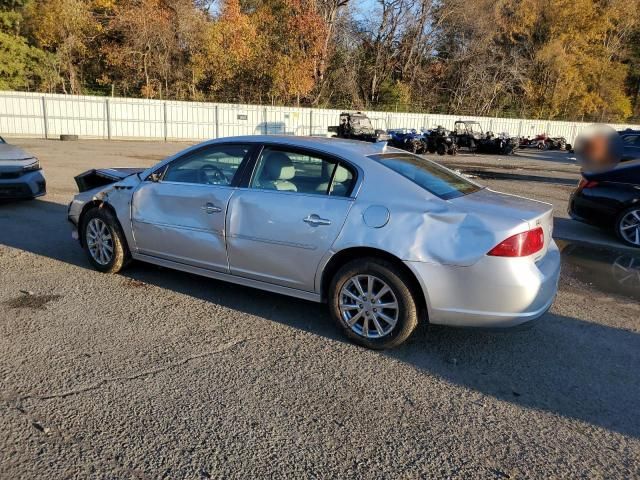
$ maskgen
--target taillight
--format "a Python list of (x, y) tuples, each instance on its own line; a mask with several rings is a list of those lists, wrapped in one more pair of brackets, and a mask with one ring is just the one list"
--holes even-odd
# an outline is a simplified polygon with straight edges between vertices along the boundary
[(494, 247), (488, 254), (489, 256), (518, 257), (529, 256), (541, 250), (544, 245), (544, 230), (540, 227), (511, 236)]
[(580, 181), (578, 185), (578, 189), (581, 190), (587, 188), (592, 188), (598, 185), (598, 181), (588, 180), (583, 177)]

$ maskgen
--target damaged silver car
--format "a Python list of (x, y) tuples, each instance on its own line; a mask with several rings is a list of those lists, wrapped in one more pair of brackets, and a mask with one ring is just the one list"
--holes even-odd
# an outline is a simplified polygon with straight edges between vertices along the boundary
[(397, 346), (408, 338), (420, 322), (472, 327), (509, 327), (536, 319), (546, 312), (556, 295), (561, 256), (552, 238), (552, 205), (492, 191), (427, 159), (379, 144), (333, 139), (275, 136), (249, 136), (214, 140), (191, 147), (147, 169), (116, 169), (90, 170), (76, 178), (80, 191), (69, 206), (69, 217), (93, 267), (104, 272), (117, 272), (133, 259), (317, 302), (327, 301), (332, 317), (349, 338), (364, 346), (377, 349)]
[(38, 159), (18, 147), (9, 144), (0, 136), (0, 200), (32, 199), (46, 194), (46, 181)]

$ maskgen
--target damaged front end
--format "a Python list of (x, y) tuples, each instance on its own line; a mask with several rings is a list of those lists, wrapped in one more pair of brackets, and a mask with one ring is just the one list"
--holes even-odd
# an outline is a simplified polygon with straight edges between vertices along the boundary
[(74, 177), (80, 193), (118, 182), (132, 175), (134, 175), (144, 171), (144, 168), (110, 168), (106, 169), (92, 169), (82, 173)]
[[(132, 192), (141, 180), (139, 173), (143, 172), (146, 168), (109, 168), (105, 169), (91, 169), (76, 176), (75, 180), (80, 192), (75, 195), (68, 208), (68, 220), (73, 225), (72, 238), (81, 240), (78, 230), (83, 213), (93, 206), (107, 206), (112, 209), (123, 225), (127, 225), (126, 217)], [(128, 238), (128, 231), (125, 227), (125, 234)]]

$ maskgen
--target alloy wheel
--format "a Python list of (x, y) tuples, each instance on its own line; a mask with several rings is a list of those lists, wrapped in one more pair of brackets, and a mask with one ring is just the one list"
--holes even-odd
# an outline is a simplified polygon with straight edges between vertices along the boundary
[(86, 236), (85, 236), (88, 248), (92, 258), (100, 265), (107, 265), (112, 261), (114, 253), (114, 245), (113, 238), (109, 229), (105, 222), (99, 218), (92, 218), (88, 223), (86, 229)]
[(636, 246), (640, 246), (640, 209), (635, 209), (627, 212), (620, 221), (619, 228), (620, 235), (628, 242)]
[(381, 279), (372, 275), (356, 275), (346, 281), (340, 292), (339, 306), (342, 319), (357, 335), (370, 339), (383, 337), (391, 332), (397, 324), (399, 313), (399, 306), (396, 296), (391, 288)]

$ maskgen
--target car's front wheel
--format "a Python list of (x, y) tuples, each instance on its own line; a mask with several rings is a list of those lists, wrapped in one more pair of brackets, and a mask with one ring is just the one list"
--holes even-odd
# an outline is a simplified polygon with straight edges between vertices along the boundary
[(616, 233), (621, 240), (629, 245), (640, 248), (640, 205), (635, 205), (624, 210), (618, 217), (616, 224)]
[(82, 223), (83, 246), (91, 263), (97, 270), (107, 273), (118, 273), (130, 260), (130, 255), (124, 235), (118, 222), (112, 212), (105, 208), (95, 207), (90, 210), (83, 216)]
[(418, 323), (418, 305), (414, 296), (408, 276), (401, 268), (385, 260), (374, 258), (365, 258), (351, 261), (342, 267), (335, 275), (331, 284), (329, 294), (329, 304), (332, 316), (347, 336), (362, 346), (374, 349), (385, 349), (397, 346), (404, 342), (415, 329)]

